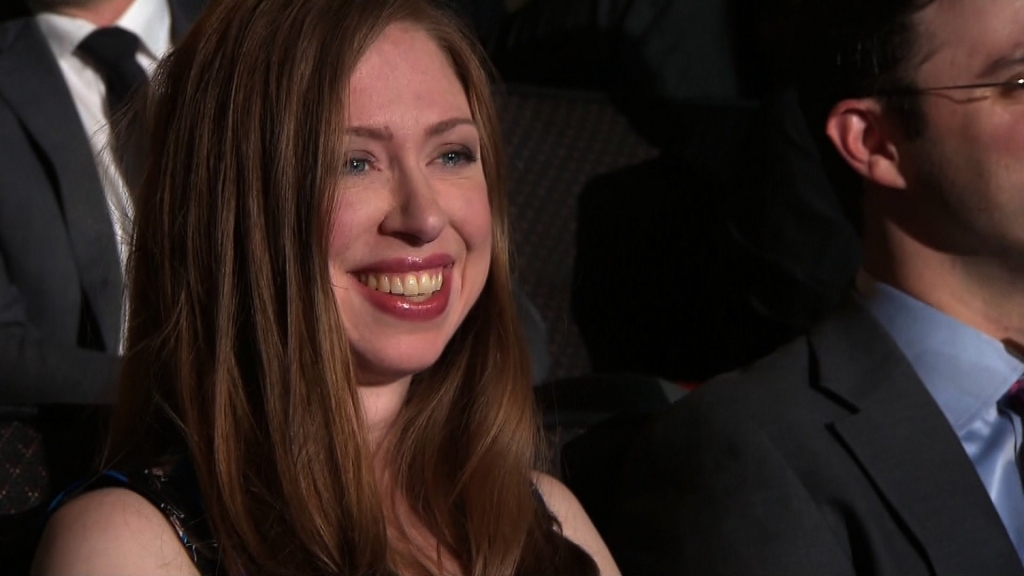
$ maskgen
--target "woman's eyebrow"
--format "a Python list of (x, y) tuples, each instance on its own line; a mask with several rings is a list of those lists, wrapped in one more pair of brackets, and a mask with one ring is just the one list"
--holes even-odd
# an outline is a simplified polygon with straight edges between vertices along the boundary
[(393, 133), (387, 126), (381, 127), (357, 126), (352, 126), (345, 130), (347, 134), (358, 136), (380, 141), (391, 141), (393, 138)]
[[(386, 126), (379, 127), (367, 126), (351, 126), (345, 130), (347, 134), (358, 136), (380, 141), (391, 141), (393, 138), (393, 132)], [(433, 124), (428, 127), (425, 132), (428, 137), (434, 137), (448, 132), (461, 125), (470, 125), (476, 128), (476, 124), (471, 118), (461, 117), (453, 117)]]
[(426, 133), (428, 137), (434, 137), (445, 133), (461, 125), (470, 125), (476, 128), (476, 124), (471, 118), (461, 117), (453, 117), (436, 123), (427, 128)]

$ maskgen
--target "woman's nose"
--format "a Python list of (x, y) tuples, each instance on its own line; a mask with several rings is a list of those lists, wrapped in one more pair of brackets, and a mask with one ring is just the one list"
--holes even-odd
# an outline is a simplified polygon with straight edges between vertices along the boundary
[(419, 246), (432, 242), (440, 235), (447, 223), (447, 217), (441, 206), (434, 186), (427, 174), (421, 169), (413, 167), (399, 169), (393, 184), (396, 202), (381, 223), (381, 233), (402, 239), (410, 245)]

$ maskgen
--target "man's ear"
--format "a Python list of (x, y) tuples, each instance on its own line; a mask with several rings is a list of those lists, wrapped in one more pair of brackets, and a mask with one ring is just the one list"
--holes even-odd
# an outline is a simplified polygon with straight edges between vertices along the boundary
[(898, 151), (890, 136), (891, 125), (884, 122), (881, 107), (878, 101), (872, 98), (842, 100), (832, 109), (826, 121), (826, 132), (839, 153), (852, 168), (867, 180), (887, 188), (902, 189), (906, 187), (906, 182), (900, 170)]

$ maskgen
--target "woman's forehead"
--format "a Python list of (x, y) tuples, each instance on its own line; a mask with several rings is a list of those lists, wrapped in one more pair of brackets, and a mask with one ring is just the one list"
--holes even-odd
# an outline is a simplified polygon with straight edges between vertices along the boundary
[(431, 35), (418, 26), (402, 22), (390, 25), (370, 46), (357, 63), (349, 83), (347, 116), (350, 123), (367, 122), (389, 124), (399, 121), (409, 121), (417, 119), (429, 123), (452, 117), (468, 116), (470, 112), (468, 99), (448, 56)]

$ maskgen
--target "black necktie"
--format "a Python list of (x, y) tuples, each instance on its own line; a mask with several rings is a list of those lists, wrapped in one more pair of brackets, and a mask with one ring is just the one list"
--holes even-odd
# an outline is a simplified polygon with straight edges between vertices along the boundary
[(109, 118), (115, 117), (127, 101), (132, 90), (146, 83), (147, 75), (136, 59), (139, 43), (138, 37), (130, 31), (117, 27), (98, 28), (86, 37), (78, 46), (79, 51), (90, 59), (105, 82)]
[(148, 85), (148, 76), (136, 58), (140, 39), (130, 31), (117, 27), (97, 28), (78, 45), (78, 50), (90, 60), (103, 79), (106, 89), (107, 116), (110, 123), (112, 149), (129, 190), (133, 189), (138, 182), (141, 170), (142, 145), (145, 140), (135, 111), (125, 117), (125, 107), (133, 91)]

